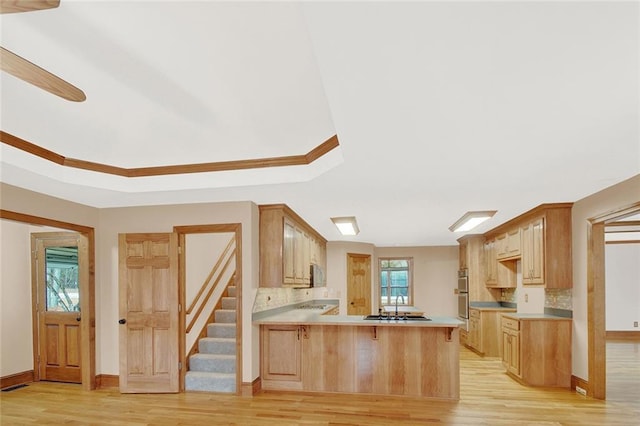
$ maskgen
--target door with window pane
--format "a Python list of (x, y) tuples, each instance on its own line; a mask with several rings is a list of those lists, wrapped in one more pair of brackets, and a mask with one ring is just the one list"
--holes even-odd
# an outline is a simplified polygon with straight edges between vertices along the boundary
[(387, 305), (412, 305), (411, 296), (411, 259), (380, 259), (380, 302), (382, 306)]
[(37, 330), (36, 344), (37, 348), (36, 360), (40, 380), (45, 380), (78, 383), (82, 383), (81, 366), (81, 330), (80, 293), (79, 234), (71, 233), (41, 233), (32, 235), (33, 257), (32, 267), (35, 278)]

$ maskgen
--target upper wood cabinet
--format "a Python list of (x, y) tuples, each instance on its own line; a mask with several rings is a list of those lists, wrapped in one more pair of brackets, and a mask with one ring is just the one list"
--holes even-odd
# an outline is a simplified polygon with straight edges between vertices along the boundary
[(464, 269), (468, 269), (468, 257), (469, 253), (468, 249), (469, 243), (465, 240), (459, 242), (459, 268), (460, 270)]
[[(572, 288), (571, 218), (571, 203), (559, 203), (555, 204), (544, 204), (490, 231), (485, 234), (486, 240), (496, 239), (497, 253), (502, 253), (503, 257), (498, 267), (498, 282), (502, 272), (507, 273), (503, 276), (509, 283), (514, 281), (515, 269), (511, 263), (520, 258), (522, 270), (522, 282), (526, 285), (542, 285), (548, 288)], [(505, 241), (505, 247), (500, 247), (498, 240)], [(517, 253), (515, 250), (516, 240), (519, 247)]]
[(495, 298), (485, 284), (485, 279), (486, 275), (485, 268), (486, 264), (485, 255), (486, 255), (484, 246), (485, 240), (482, 234), (468, 234), (458, 239), (460, 258), (460, 266), (464, 266), (468, 273), (469, 297), (469, 301), (494, 301)]
[(545, 284), (544, 263), (544, 218), (539, 218), (522, 226), (523, 244), (522, 269), (522, 276), (523, 284)]
[(286, 205), (282, 204), (259, 206), (260, 214), (260, 243), (260, 287), (308, 287), (310, 283), (310, 265), (314, 263), (326, 268), (326, 240)]
[(496, 249), (496, 239), (491, 239), (486, 241), (485, 240), (483, 247), (485, 259), (485, 285), (488, 287), (494, 287), (498, 285), (498, 278), (497, 274), (498, 270), (498, 263)]
[(520, 256), (521, 252), (521, 232), (519, 226), (496, 237), (496, 255), (498, 259), (514, 258)]

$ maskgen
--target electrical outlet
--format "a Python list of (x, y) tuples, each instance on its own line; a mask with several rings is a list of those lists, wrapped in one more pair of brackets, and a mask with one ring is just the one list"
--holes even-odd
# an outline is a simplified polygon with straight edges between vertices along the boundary
[(525, 299), (525, 303), (528, 303), (528, 294), (525, 294), (524, 301)]
[(634, 321), (634, 325), (633, 325), (636, 329), (639, 325), (638, 324), (638, 321)]

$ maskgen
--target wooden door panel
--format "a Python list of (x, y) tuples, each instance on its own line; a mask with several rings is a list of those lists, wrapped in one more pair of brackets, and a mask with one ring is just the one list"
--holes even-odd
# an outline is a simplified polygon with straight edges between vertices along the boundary
[(80, 323), (76, 321), (76, 314), (50, 313), (42, 314), (44, 323), (41, 329), (41, 353), (42, 357), (41, 362), (41, 374), (42, 378), (47, 380), (69, 382), (77, 383), (81, 382), (81, 369), (80, 346), (81, 342)]
[(82, 269), (86, 267), (86, 254), (81, 246), (80, 234), (64, 232), (32, 233), (33, 267), (35, 276), (34, 297), (37, 322), (36, 333), (37, 379), (77, 383), (82, 383), (82, 366), (81, 357), (82, 353), (81, 326), (79, 285), (83, 276)]
[(371, 264), (371, 256), (369, 255), (347, 253), (347, 303), (348, 301), (347, 312), (348, 315), (367, 315), (371, 313), (371, 278), (370, 274)]
[(177, 259), (177, 234), (121, 234), (119, 243), (120, 263), (120, 316), (121, 320), (120, 339), (120, 391), (124, 393), (145, 393), (178, 392), (179, 388), (178, 353), (178, 282)]

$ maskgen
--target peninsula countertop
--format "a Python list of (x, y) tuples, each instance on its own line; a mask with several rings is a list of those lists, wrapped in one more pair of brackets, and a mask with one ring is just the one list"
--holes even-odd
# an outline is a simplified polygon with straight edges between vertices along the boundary
[(264, 315), (254, 316), (253, 323), (259, 325), (290, 324), (323, 325), (377, 326), (394, 327), (451, 327), (456, 328), (463, 324), (462, 322), (452, 317), (436, 317), (426, 316), (431, 319), (429, 321), (395, 320), (384, 319), (380, 320), (365, 320), (363, 315), (322, 315), (322, 313), (301, 309), (293, 309), (283, 312), (276, 313), (272, 315)]

